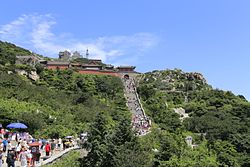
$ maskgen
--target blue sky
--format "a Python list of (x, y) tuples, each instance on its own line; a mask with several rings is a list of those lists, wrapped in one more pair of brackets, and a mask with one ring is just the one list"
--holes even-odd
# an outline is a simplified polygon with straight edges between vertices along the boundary
[(46, 56), (57, 57), (57, 53), (61, 50), (67, 49), (72, 51), (77, 50), (83, 53), (88, 47), (90, 52), (90, 56), (94, 58), (101, 58), (107, 63), (111, 63), (117, 65), (136, 65), (138, 71), (143, 72), (159, 69), (174, 68), (179, 68), (188, 72), (194, 71), (202, 73), (213, 87), (226, 90), (230, 90), (236, 94), (241, 94), (250, 99), (250, 79), (249, 75), (250, 67), (250, 1), (244, 0), (211, 0), (207, 1), (195, 0), (177, 0), (173, 1), (163, 0), (128, 0), (124, 1), (110, 0), (101, 1), (99, 0), (73, 0), (69, 1), (63, 0), (27, 0), (23, 1), (17, 0), (9, 0), (1, 2), (0, 11), (0, 40), (9, 41)]

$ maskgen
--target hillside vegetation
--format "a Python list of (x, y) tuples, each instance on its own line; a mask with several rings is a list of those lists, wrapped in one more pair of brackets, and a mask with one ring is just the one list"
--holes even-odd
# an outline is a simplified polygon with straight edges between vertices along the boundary
[[(0, 48), (1, 67), (0, 72), (0, 123), (4, 126), (12, 122), (20, 121), (28, 125), (28, 130), (34, 137), (55, 138), (70, 135), (77, 135), (85, 131), (89, 132), (89, 140), (82, 146), (90, 152), (85, 158), (79, 158), (77, 153), (69, 154), (66, 158), (51, 166), (68, 166), (73, 164), (77, 167), (159, 167), (244, 167), (250, 166), (250, 104), (242, 95), (236, 97), (233, 93), (212, 88), (200, 73), (186, 73), (178, 69), (148, 72), (137, 76), (137, 89), (147, 115), (152, 119), (153, 125), (150, 133), (142, 137), (136, 137), (131, 127), (131, 115), (127, 108), (124, 96), (122, 81), (116, 77), (101, 75), (87, 75), (79, 74), (71, 70), (48, 70), (38, 66), (22, 68), (26, 70), (37, 70), (40, 78), (35, 81), (16, 73), (16, 69), (21, 68), (14, 65), (15, 55), (30, 55), (29, 51), (1, 41)], [(181, 108), (190, 116), (181, 121), (180, 115), (173, 111)], [(192, 136), (194, 148), (188, 146), (185, 140), (186, 136)]]
[[(201, 145), (209, 151), (211, 156), (213, 153), (219, 166), (249, 166), (250, 150), (250, 103), (245, 100), (244, 96), (235, 96), (232, 92), (214, 89), (209, 85), (206, 82), (203, 76), (197, 73), (186, 73), (180, 70), (176, 69), (174, 70), (154, 71), (142, 75), (138, 84), (138, 89), (140, 96), (143, 101), (144, 107), (148, 115), (150, 115), (158, 128), (166, 130), (174, 135), (181, 133), (183, 134), (188, 133), (193, 136), (195, 144)], [(173, 111), (174, 108), (179, 108), (182, 107), (189, 114), (189, 118), (184, 119), (183, 124), (179, 119), (180, 115)], [(160, 159), (169, 163), (168, 159), (175, 160), (175, 156), (168, 155)], [(170, 148), (167, 149), (162, 151), (172, 152)], [(184, 157), (180, 156), (179, 158), (180, 162)]]
[(75, 73), (71, 71), (49, 71), (45, 70), (41, 75), (41, 78), (39, 82), (33, 82), (16, 74), (12, 74), (10, 75), (4, 72), (0, 72), (0, 98), (1, 122), (4, 126), (12, 121), (20, 121), (26, 123), (29, 127), (30, 131), (38, 136), (51, 137), (63, 136), (78, 133), (85, 131), (96, 115), (100, 111), (105, 111), (112, 115), (116, 112), (126, 110), (125, 105), (125, 100), (123, 96), (123, 91), (121, 82), (118, 78), (107, 76), (81, 75)]
[(6, 42), (4, 42), (0, 41), (0, 65), (13, 64), (15, 64), (15, 60), (17, 55), (23, 56), (26, 55), (31, 55), (32, 53), (28, 50), (22, 48), (10, 43)]

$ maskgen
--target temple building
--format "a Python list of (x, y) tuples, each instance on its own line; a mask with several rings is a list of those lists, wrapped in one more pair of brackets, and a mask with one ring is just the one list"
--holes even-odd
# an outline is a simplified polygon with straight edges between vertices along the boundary
[(113, 65), (110, 64), (105, 66), (105, 70), (115, 71), (113, 70), (115, 70)]
[(102, 60), (100, 59), (88, 59), (88, 63), (91, 64), (102, 64)]
[(115, 69), (118, 69), (118, 72), (123, 73), (130, 73), (133, 72), (131, 73), (136, 72), (134, 71), (136, 67), (134, 66), (119, 66)]
[(83, 64), (82, 66), (81, 64), (82, 70), (102, 70), (103, 69), (102, 65), (92, 64)]
[(46, 65), (47, 69), (58, 70), (58, 69), (62, 70), (67, 69), (70, 67), (70, 63), (69, 62), (57, 61), (48, 61)]

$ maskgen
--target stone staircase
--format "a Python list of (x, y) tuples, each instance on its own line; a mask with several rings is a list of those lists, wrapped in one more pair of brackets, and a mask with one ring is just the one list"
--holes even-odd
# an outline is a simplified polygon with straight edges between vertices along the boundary
[(136, 132), (136, 135), (141, 136), (142, 136), (150, 132), (151, 122), (149, 118), (147, 117), (143, 108), (138, 94), (137, 95), (137, 90), (135, 85), (135, 81), (133, 77), (132, 79), (131, 77), (129, 78), (125, 78), (121, 79), (123, 80), (125, 96), (127, 100), (127, 105), (132, 114), (132, 122), (133, 130), (137, 131)]

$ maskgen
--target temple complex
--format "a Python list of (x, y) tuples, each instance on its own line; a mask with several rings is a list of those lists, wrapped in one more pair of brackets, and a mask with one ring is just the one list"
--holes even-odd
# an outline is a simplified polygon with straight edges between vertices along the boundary
[(83, 58), (83, 57), (80, 53), (76, 51), (71, 54), (72, 53), (66, 50), (67, 51), (59, 52), (59, 56), (58, 59), (42, 60), (40, 57), (36, 56), (17, 56), (16, 64), (20, 64), (33, 65), (33, 66), (38, 63), (41, 63), (46, 68), (52, 70), (60, 70), (71, 69), (82, 74), (99, 74), (117, 76), (124, 77), (124, 75), (133, 73), (136, 74), (135, 68), (137, 67), (133, 66), (122, 66), (114, 67), (113, 65), (109, 64), (105, 64), (99, 59), (89, 59), (88, 56), (89, 54), (87, 49), (86, 56), (86, 58)]

